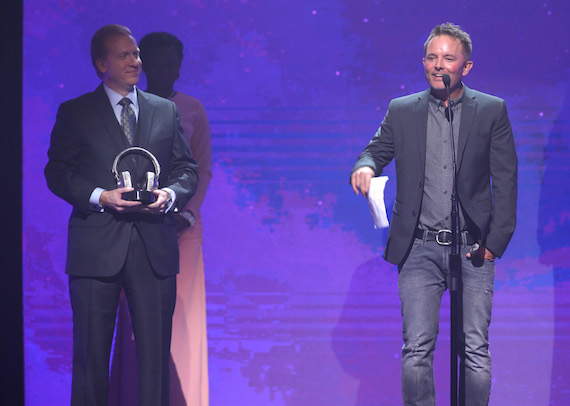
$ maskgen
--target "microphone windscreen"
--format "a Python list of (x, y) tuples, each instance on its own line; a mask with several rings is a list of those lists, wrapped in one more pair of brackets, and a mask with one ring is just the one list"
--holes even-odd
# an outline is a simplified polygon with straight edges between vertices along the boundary
[(450, 86), (450, 76), (448, 74), (444, 74), (442, 77), (443, 82), (446, 88)]

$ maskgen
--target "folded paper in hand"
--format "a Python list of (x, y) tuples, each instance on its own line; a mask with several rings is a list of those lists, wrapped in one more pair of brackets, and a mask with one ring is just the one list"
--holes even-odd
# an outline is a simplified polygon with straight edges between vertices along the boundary
[(375, 228), (385, 228), (389, 226), (384, 199), (384, 191), (388, 176), (380, 176), (371, 179), (370, 189), (367, 198), (368, 205), (373, 218)]

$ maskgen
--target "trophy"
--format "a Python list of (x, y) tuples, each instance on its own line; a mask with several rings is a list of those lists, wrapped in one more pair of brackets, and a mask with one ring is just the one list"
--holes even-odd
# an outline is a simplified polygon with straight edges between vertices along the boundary
[[(154, 155), (146, 149), (139, 147), (130, 147), (119, 153), (115, 158), (112, 169), (116, 182), (119, 187), (126, 187), (133, 188), (135, 190), (121, 194), (124, 200), (135, 201), (139, 201), (144, 204), (150, 204), (154, 202), (156, 197), (153, 192), (158, 186), (158, 182), (160, 174), (160, 164)], [(147, 160), (151, 162), (154, 168), (154, 172), (148, 170), (144, 176), (140, 176), (133, 172), (133, 176), (127, 169), (119, 173), (118, 167), (120, 162), (129, 155), (135, 155), (142, 156)], [(141, 166), (137, 160), (133, 157), (130, 161), (131, 167), (133, 171)], [(133, 164), (137, 164), (136, 168), (132, 168)]]

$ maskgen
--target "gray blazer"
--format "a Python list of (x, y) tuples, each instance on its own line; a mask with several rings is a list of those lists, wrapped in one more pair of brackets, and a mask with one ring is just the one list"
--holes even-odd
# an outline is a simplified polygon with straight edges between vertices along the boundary
[[(60, 106), (52, 133), (45, 175), (50, 190), (73, 206), (69, 224), (66, 272), (71, 275), (96, 277), (111, 276), (119, 272), (127, 254), (132, 227), (136, 226), (145, 244), (150, 263), (159, 275), (172, 275), (178, 273), (178, 247), (176, 229), (172, 215), (120, 214), (110, 211), (100, 212), (92, 210), (89, 203), (90, 195), (97, 186), (109, 190), (117, 187), (111, 170), (115, 156), (130, 146), (114, 114), (102, 84), (95, 91), (66, 102)], [(136, 139), (136, 144), (150, 151), (157, 159), (161, 165), (160, 188), (169, 186), (176, 194), (176, 205), (182, 208), (196, 191), (198, 180), (195, 161), (191, 157), (176, 107), (171, 101), (138, 90), (139, 116)]]
[[(503, 254), (514, 232), (516, 220), (517, 196), (517, 158), (514, 139), (504, 100), (470, 89), (465, 84), (457, 153), (457, 186), (458, 198), (474, 238), (499, 257)], [(370, 166), (378, 177), (386, 166), (395, 158), (397, 185), (396, 198), (384, 254), (385, 260), (398, 265), (405, 259), (412, 244), (419, 217), (423, 192), (426, 151), (428, 107), (430, 89), (421, 92), (392, 100), (387, 113), (379, 129), (358, 159), (352, 171), (364, 166)]]

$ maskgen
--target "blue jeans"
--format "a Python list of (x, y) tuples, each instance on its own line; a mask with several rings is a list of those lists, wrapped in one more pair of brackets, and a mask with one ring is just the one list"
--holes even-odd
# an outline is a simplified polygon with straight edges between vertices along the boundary
[[(438, 331), (440, 304), (443, 292), (447, 289), (449, 274), (449, 262), (450, 246), (441, 246), (437, 242), (415, 239), (409, 255), (399, 269), (399, 291), (403, 321), (402, 374), (402, 393), (405, 406), (435, 406), (435, 391), (433, 371), (433, 357)], [(489, 351), (488, 330), (490, 324), (495, 270), (494, 261), (472, 261), (464, 256), (471, 247), (462, 243), (461, 250), (463, 286), (463, 327), (465, 338), (465, 355), (462, 360), (465, 373), (462, 377), (465, 381), (465, 406), (488, 406), (491, 383), (491, 359)]]

